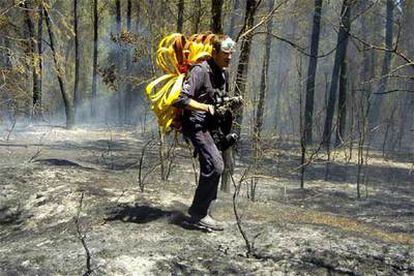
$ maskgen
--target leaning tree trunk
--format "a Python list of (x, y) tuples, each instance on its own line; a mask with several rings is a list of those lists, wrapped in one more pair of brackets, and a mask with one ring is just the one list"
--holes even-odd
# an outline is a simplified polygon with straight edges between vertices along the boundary
[(93, 39), (93, 63), (92, 84), (92, 89), (91, 110), (91, 115), (92, 119), (96, 118), (96, 108), (97, 86), (97, 71), (98, 49), (98, 10), (97, 8), (98, 4), (98, 0), (94, 0), (93, 5), (93, 34), (94, 32)]
[(327, 107), (323, 135), (322, 139), (324, 147), (328, 148), (330, 147), (330, 143), (332, 131), (332, 123), (334, 115), (335, 110), (336, 96), (338, 88), (338, 82), (340, 70), (345, 58), (349, 35), (348, 34), (350, 27), (351, 0), (344, 0), (343, 3), (341, 13), (341, 22), (338, 35), (337, 41), (337, 45), (334, 64), (332, 74)]
[(75, 70), (74, 83), (73, 102), (75, 117), (80, 103), (79, 86), (79, 70), (80, 62), (79, 47), (79, 43), (78, 22), (78, 0), (73, 0), (73, 4), (74, 26), (74, 31), (75, 53)]
[(211, 31), (216, 34), (222, 34), (223, 32), (221, 19), (222, 15), (222, 12), (223, 0), (212, 0), (211, 13), (212, 13), (211, 22)]
[(177, 4), (178, 13), (177, 20), (177, 32), (180, 33), (182, 32), (184, 20), (184, 0), (179, 0)]
[(63, 77), (63, 73), (58, 61), (58, 54), (55, 48), (55, 38), (53, 30), (52, 21), (48, 12), (47, 8), (43, 7), (44, 14), (48, 31), (50, 43), (50, 47), (52, 52), (56, 71), (59, 85), (64, 105), (66, 118), (66, 128), (71, 129), (73, 126), (75, 121), (74, 118), (74, 112), (73, 107), (70, 101), (68, 93), (66, 92)]
[(305, 121), (304, 124), (304, 144), (312, 144), (313, 122), (314, 99), (315, 81), (317, 66), (317, 59), (319, 43), (320, 35), (320, 28), (321, 16), (322, 4), (323, 0), (315, 0), (313, 22), (312, 34), (311, 39), (311, 47), (310, 52), (311, 56), (309, 60), (308, 73), (306, 88), (305, 113), (304, 114)]

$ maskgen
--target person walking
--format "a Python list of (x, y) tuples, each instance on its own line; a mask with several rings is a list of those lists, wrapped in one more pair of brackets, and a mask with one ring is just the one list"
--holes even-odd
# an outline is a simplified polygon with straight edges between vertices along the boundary
[(192, 204), (188, 211), (191, 217), (191, 221), (194, 225), (206, 228), (210, 230), (220, 231), (224, 229), (222, 224), (211, 217), (209, 213), (210, 205), (217, 197), (219, 181), (224, 169), (224, 163), (221, 153), (218, 148), (213, 139), (211, 131), (217, 127), (218, 121), (214, 115), (215, 111), (214, 102), (218, 92), (221, 96), (228, 93), (228, 74), (226, 70), (229, 66), (234, 51), (235, 43), (231, 38), (225, 35), (215, 35), (211, 42), (212, 44), (212, 52), (211, 57), (200, 63), (193, 65), (189, 70), (183, 83), (182, 89), (178, 98), (174, 103), (174, 106), (183, 109), (181, 121), (183, 134), (191, 141), (199, 158), (200, 166), (200, 175), (197, 187)]

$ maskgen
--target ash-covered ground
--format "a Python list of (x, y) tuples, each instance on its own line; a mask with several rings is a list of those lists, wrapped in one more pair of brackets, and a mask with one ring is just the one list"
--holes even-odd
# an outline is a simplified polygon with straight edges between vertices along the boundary
[[(361, 186), (362, 199), (356, 199), (356, 177), (357, 167), (354, 159), (345, 162), (339, 151), (330, 164), (328, 177), (325, 181), (326, 163), (321, 155), (306, 169), (305, 189), (299, 189), (299, 173), (293, 169), (299, 165), (300, 157), (297, 146), (283, 144), (268, 147), (260, 164), (256, 198), (254, 202), (247, 198), (249, 182), (243, 183), (237, 199), (237, 209), (241, 215), (241, 225), (253, 247), (251, 256), (246, 258), (246, 244), (237, 226), (233, 209), (233, 193), (220, 193), (218, 202), (214, 206), (214, 216), (226, 223), (226, 231), (209, 233), (193, 229), (185, 223), (186, 213), (196, 186), (191, 149), (179, 138), (176, 148), (167, 147), (165, 155), (173, 156), (173, 163), (165, 157), (166, 169), (170, 168), (169, 180), (161, 180), (158, 141), (134, 128), (86, 127), (70, 130), (47, 126), (18, 127), (11, 132), (3, 130), (0, 143), (0, 275), (6, 275), (151, 275), (239, 275), (409, 275), (414, 273), (414, 176), (412, 155), (383, 157), (373, 152), (364, 174), (365, 185)], [(238, 161), (235, 174), (236, 183), (248, 165), (247, 150)]]

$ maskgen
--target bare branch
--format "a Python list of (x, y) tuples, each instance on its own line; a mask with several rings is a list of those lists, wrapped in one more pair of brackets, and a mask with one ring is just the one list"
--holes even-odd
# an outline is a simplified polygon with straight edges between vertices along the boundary
[[(236, 39), (236, 41), (237, 41), (252, 32), (271, 19), (275, 12), (283, 5), (289, 1), (290, 0), (285, 0), (280, 3), (265, 16), (262, 19), (262, 20), (250, 29), (241, 34), (239, 32), (239, 34)], [(244, 31), (245, 27), (244, 25), (241, 31), (241, 32)], [(258, 5), (256, 5), (255, 10), (257, 7), (261, 1), (259, 1)]]
[(414, 90), (409, 90), (397, 89), (393, 89), (395, 90), (391, 90), (383, 92), (376, 92), (372, 94), (377, 94), (379, 95), (392, 93), (397, 92), (401, 92), (414, 93)]
[(87, 271), (83, 274), (85, 276), (90, 275), (92, 272), (90, 261), (91, 261), (91, 255), (86, 243), (85, 239), (86, 235), (82, 233), (79, 219), (83, 201), (84, 195), (84, 193), (82, 192), (79, 204), (77, 215), (75, 218), (75, 222), (77, 234), (78, 234), (78, 238), (81, 242), (86, 254), (86, 267)]
[(395, 46), (393, 49), (389, 49), (385, 47), (381, 47), (376, 45), (374, 45), (366, 41), (352, 33), (353, 32), (347, 31), (348, 35), (355, 39), (362, 44), (367, 47), (371, 49), (379, 50), (393, 53), (405, 60), (409, 66), (414, 67), (414, 61), (409, 58), (404, 54), (398, 51), (398, 50)]

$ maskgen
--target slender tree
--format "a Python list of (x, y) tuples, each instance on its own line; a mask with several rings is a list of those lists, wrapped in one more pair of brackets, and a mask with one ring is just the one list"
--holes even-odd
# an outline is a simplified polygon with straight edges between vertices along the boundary
[(121, 39), (122, 28), (121, 7), (121, 2), (120, 0), (116, 0), (115, 2), (116, 8), (116, 35), (117, 39), (116, 48), (116, 60), (117, 64), (118, 82), (118, 96), (117, 94), (118, 100), (118, 123), (122, 125), (124, 122), (124, 103), (123, 98), (124, 100), (124, 94), (123, 87), (121, 79), (123, 67), (122, 69)]
[[(402, 104), (400, 108), (399, 106), (401, 117), (394, 143), (401, 151), (402, 141), (408, 130), (409, 131), (413, 132), (414, 128), (414, 121), (413, 117), (414, 111), (414, 93), (406, 93), (402, 98)], [(414, 47), (411, 45), (414, 40), (414, 35), (412, 30), (412, 26), (414, 26), (414, 0), (405, 0), (402, 5), (403, 17), (403, 26), (404, 26), (402, 38), (402, 46), (408, 56), (414, 57)], [(409, 91), (414, 91), (414, 80), (410, 77), (403, 88)], [(412, 66), (406, 69), (406, 74), (409, 76), (414, 76), (414, 67)]]
[(304, 125), (304, 141), (306, 145), (312, 143), (313, 123), (314, 98), (315, 82), (316, 73), (317, 67), (317, 58), (319, 45), (320, 35), (320, 31), (321, 13), (323, 0), (315, 0), (314, 8), (313, 23), (311, 39), (311, 45), (309, 62), (308, 69), (308, 74), (306, 86), (306, 92), (305, 109), (304, 116), (305, 120)]
[(212, 0), (211, 13), (212, 13), (211, 22), (211, 31), (214, 33), (219, 34), (223, 33), (222, 25), (221, 21), (222, 13), (223, 0)]
[(32, 73), (32, 101), (33, 105), (32, 108), (32, 115), (36, 118), (36, 110), (39, 104), (39, 93), (40, 95), (39, 86), (39, 77), (37, 65), (37, 60), (36, 56), (37, 52), (37, 39), (35, 39), (35, 29), (33, 21), (31, 14), (32, 7), (30, 6), (28, 2), (24, 2), (25, 20), (27, 27), (27, 38), (29, 47), (28, 53), (30, 56), (30, 65)]
[[(130, 80), (127, 80), (126, 86), (125, 89), (125, 99), (124, 97), (125, 102), (124, 104), (125, 108), (125, 112), (124, 116), (127, 123), (130, 123), (130, 116), (127, 115), (131, 112), (132, 105), (131, 107), (132, 99), (132, 90), (133, 88)], [(126, 13), (127, 29), (128, 33), (131, 33), (132, 29), (131, 30), (131, 25), (132, 17), (131, 19), (132, 11), (132, 1), (128, 0), (127, 5), (127, 15)], [(131, 60), (132, 50), (130, 46), (127, 48), (126, 59), (126, 75), (130, 75), (131, 73)]]
[[(269, 67), (271, 44), (271, 40), (272, 36), (271, 34), (273, 25), (272, 23), (272, 19), (267, 21), (266, 30), (265, 48), (262, 67), (261, 77), (258, 102), (256, 112), (254, 123), (253, 136), (253, 154), (255, 169), (257, 169), (258, 162), (261, 158), (262, 151), (261, 146), (261, 135), (263, 124), (264, 113), (265, 107), (265, 101), (267, 92), (267, 88)], [(256, 189), (258, 183), (258, 179), (253, 179), (251, 184), (250, 195), (251, 200), (255, 201)], [(269, 12), (273, 10), (275, 0), (267, 0), (268, 4)]]
[(337, 94), (340, 70), (345, 58), (349, 35), (348, 35), (350, 28), (351, 0), (344, 0), (342, 5), (341, 14), (341, 23), (339, 29), (337, 41), (337, 45), (335, 57), (330, 86), (329, 95), (326, 113), (323, 135), (323, 143), (325, 147), (329, 148), (332, 131), (332, 123), (335, 111), (336, 95)]
[(199, 32), (202, 16), (202, 4), (201, 0), (195, 0), (193, 6), (193, 12), (194, 12), (192, 16), (192, 33), (194, 34)]
[[(256, 110), (256, 114), (254, 127), (255, 149), (255, 158), (259, 158), (257, 156), (261, 151), (259, 145), (261, 138), (261, 134), (263, 123), (264, 112), (265, 106), (265, 101), (267, 92), (267, 88), (269, 67), (270, 56), (271, 44), (271, 37), (272, 39), (271, 33), (273, 26), (271, 18), (267, 23), (266, 28), (265, 50), (264, 55), (261, 76), (258, 105)], [(268, 0), (269, 5), (269, 12), (273, 9), (275, 0)]]
[(79, 87), (79, 83), (80, 63), (79, 42), (78, 21), (78, 0), (73, 0), (73, 24), (74, 32), (75, 54), (75, 71), (74, 82), (73, 103), (74, 108), (75, 116), (80, 103)]
[[(248, 62), (250, 53), (250, 49), (253, 36), (252, 31), (242, 38), (239, 62), (238, 64), (237, 71), (235, 89), (235, 95), (239, 95), (244, 97), (246, 93), (246, 81), (248, 69)], [(222, 178), (222, 182), (221, 189), (227, 191), (230, 189), (230, 178), (234, 165), (234, 159), (233, 150), (230, 148), (223, 153), (223, 157), (225, 165), (225, 169)], [(245, 30), (252, 29), (254, 22), (254, 15), (256, 11), (258, 4), (257, 0), (247, 0), (246, 4), (245, 19)], [(241, 108), (236, 116), (235, 132), (240, 136), (241, 129), (241, 125), (243, 118), (243, 108)]]
[(93, 63), (92, 84), (92, 91), (91, 108), (91, 112), (92, 118), (96, 118), (96, 108), (97, 86), (97, 71), (98, 49), (98, 0), (94, 0), (93, 3)]
[(182, 33), (183, 26), (184, 20), (184, 0), (179, 0), (177, 4), (178, 13), (177, 20), (177, 31), (178, 33)]
[[(253, 35), (251, 31), (241, 38), (241, 44), (239, 62), (237, 67), (236, 84), (235, 95), (245, 97), (246, 91), (246, 82), (249, 64), (248, 62), (249, 60), (251, 46)], [(254, 16), (256, 12), (258, 4), (258, 0), (246, 0), (245, 19), (244, 30), (248, 30), (252, 28), (254, 23)], [(240, 135), (243, 118), (243, 106), (236, 115), (236, 124), (235, 129), (237, 134)]]
[(231, 37), (233, 37), (235, 33), (235, 27), (238, 16), (239, 17), (238, 15), (240, 7), (240, 0), (233, 0), (233, 5), (231, 13), (230, 23), (229, 26), (228, 35)]
[(347, 67), (346, 54), (345, 52), (345, 56), (341, 66), (341, 70), (339, 78), (339, 87), (338, 106), (337, 127), (336, 136), (336, 140), (335, 145), (337, 146), (343, 143), (344, 139), (346, 124), (346, 118), (347, 110), (346, 101), (348, 88), (347, 83), (348, 78), (347, 71)]
[(386, 9), (385, 37), (385, 46), (388, 51), (384, 51), (384, 57), (382, 65), (381, 77), (379, 85), (377, 91), (378, 94), (373, 94), (373, 103), (371, 108), (370, 113), (369, 119), (372, 124), (378, 123), (379, 115), (381, 112), (383, 103), (384, 95), (380, 93), (385, 92), (387, 86), (388, 80), (388, 75), (390, 70), (392, 55), (391, 51), (393, 47), (393, 39), (394, 9), (394, 0), (387, 0)]
[(37, 40), (37, 51), (38, 61), (37, 66), (38, 64), (37, 73), (38, 71), (37, 86), (37, 93), (33, 95), (33, 102), (35, 110), (35, 116), (38, 117), (42, 117), (42, 106), (41, 102), (42, 94), (42, 89), (43, 67), (43, 14), (42, 3), (40, 0), (38, 7), (38, 20), (37, 37), (36, 42)]

